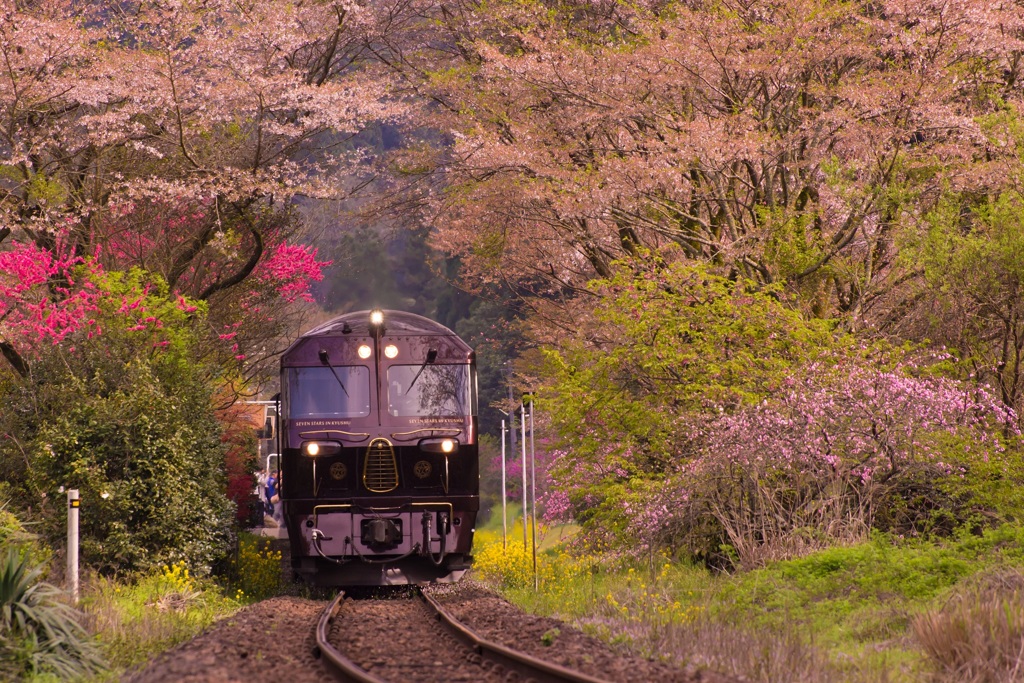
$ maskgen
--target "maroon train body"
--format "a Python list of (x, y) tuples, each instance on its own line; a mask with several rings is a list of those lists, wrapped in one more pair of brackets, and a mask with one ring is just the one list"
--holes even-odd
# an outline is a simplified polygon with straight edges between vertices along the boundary
[(280, 407), (281, 499), (291, 550), (292, 566), (298, 577), (313, 585), (383, 585), (455, 580), (468, 568), (479, 499), (476, 368), (474, 351), (449, 329), (424, 317), (397, 311), (361, 311), (340, 316), (304, 334), (282, 355)]

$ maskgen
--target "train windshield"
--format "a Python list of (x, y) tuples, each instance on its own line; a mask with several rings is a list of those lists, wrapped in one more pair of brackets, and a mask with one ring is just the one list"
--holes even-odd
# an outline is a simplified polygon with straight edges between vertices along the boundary
[(301, 367), (288, 369), (288, 396), (290, 417), (344, 418), (369, 416), (370, 412), (370, 392), (369, 369), (362, 366), (335, 366), (333, 370), (329, 367)]
[(471, 414), (471, 395), (470, 370), (468, 365), (400, 365), (389, 367), (387, 372), (389, 413), (394, 416), (424, 416), (459, 417)]

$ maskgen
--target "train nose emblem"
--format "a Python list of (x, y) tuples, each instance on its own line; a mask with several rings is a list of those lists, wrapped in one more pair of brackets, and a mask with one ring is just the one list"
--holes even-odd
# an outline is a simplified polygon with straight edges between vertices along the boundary
[(387, 439), (374, 439), (367, 448), (363, 470), (363, 483), (368, 490), (377, 493), (383, 493), (391, 491), (398, 487), (398, 469), (394, 451), (392, 444)]
[(347, 468), (345, 464), (340, 462), (336, 462), (330, 465), (329, 472), (331, 477), (335, 480), (343, 480), (347, 475)]
[(432, 470), (432, 466), (427, 460), (420, 460), (414, 464), (414, 473), (417, 478), (424, 479), (430, 475)]

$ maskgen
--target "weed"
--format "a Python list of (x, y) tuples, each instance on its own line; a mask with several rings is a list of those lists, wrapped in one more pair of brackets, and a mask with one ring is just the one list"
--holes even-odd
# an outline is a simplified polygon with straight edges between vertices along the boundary
[(541, 635), (541, 643), (545, 646), (549, 646), (553, 645), (555, 641), (561, 633), (559, 628), (555, 627), (555, 628), (550, 629)]

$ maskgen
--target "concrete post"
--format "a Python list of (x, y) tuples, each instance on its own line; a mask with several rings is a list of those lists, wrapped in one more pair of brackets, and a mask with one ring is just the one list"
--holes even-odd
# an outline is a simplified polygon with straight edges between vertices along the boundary
[(79, 490), (70, 488), (67, 492), (68, 506), (67, 553), (67, 585), (71, 596), (72, 604), (77, 605), (79, 600), (79, 508), (80, 504), (79, 495)]

